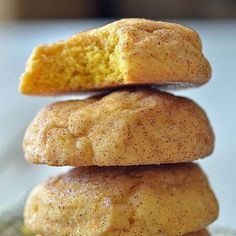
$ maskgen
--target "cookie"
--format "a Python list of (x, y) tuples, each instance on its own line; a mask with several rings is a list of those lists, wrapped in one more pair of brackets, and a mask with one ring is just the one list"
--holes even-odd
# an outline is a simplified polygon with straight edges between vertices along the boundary
[(65, 41), (61, 41), (50, 45), (46, 45), (38, 46), (33, 52), (28, 61), (25, 71), (21, 77), (20, 88), (20, 92), (27, 95), (52, 95), (117, 87), (121, 86), (132, 85), (150, 84), (155, 85), (194, 86), (200, 85), (205, 83), (211, 78), (211, 68), (207, 60), (203, 55), (201, 42), (198, 34), (193, 30), (187, 27), (177, 24), (165, 22), (142, 19), (124, 19), (112, 23), (100, 28), (77, 34)]
[(45, 164), (55, 166), (87, 166), (91, 165), (106, 166), (112, 166), (190, 162), (209, 155), (212, 151), (214, 146), (214, 135), (206, 115), (202, 109), (192, 101), (186, 98), (176, 96), (166, 93), (153, 90), (126, 90), (114, 92), (105, 96), (90, 99), (81, 101), (68, 101), (55, 103), (45, 107), (36, 116), (28, 128), (25, 135), (23, 144), (25, 152), (26, 159), (33, 163), (40, 164)]
[(188, 164), (182, 164), (155, 166), (123, 167), (79, 167), (74, 169), (63, 175), (51, 179), (35, 188), (30, 195), (27, 201), (24, 214), (26, 226), (30, 228), (34, 233), (46, 236), (57, 235), (63, 236), (72, 235), (77, 236), (81, 235), (85, 236), (96, 235), (112, 236), (147, 235), (167, 235), (172, 236), (181, 235), (200, 230), (208, 225), (215, 220), (218, 214), (218, 205), (215, 197), (208, 184), (206, 177), (200, 168), (195, 164), (190, 163)]

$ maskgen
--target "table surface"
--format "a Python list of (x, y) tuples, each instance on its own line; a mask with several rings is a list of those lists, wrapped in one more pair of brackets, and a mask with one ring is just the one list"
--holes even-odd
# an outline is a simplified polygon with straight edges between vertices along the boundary
[[(76, 21), (49, 21), (4, 23), (0, 23), (0, 69), (1, 73), (0, 102), (0, 202), (0, 212), (5, 209), (10, 208), (22, 201), (33, 186), (46, 178), (62, 171), (68, 168), (56, 168), (44, 166), (34, 166), (29, 164), (24, 160), (21, 145), (24, 131), (27, 126), (41, 106), (62, 98), (50, 98), (28, 97), (23, 96), (18, 93), (17, 88), (19, 83), (18, 78), (23, 71), (26, 60), (35, 46), (44, 43), (49, 43), (66, 38), (73, 34), (83, 30), (105, 24), (107, 21), (99, 20), (80, 20)], [(185, 21), (176, 19), (175, 22), (179, 22), (194, 28), (199, 32), (203, 42), (204, 53), (212, 64), (213, 72), (212, 80), (205, 86), (198, 88), (178, 91), (174, 91), (174, 93), (183, 95), (193, 99), (203, 107), (207, 112), (215, 132), (216, 137), (215, 150), (212, 156), (199, 162), (206, 172), (210, 182), (220, 202), (220, 216), (216, 224), (234, 227), (236, 227), (236, 148), (236, 108), (235, 104), (236, 100), (236, 20), (220, 21), (205, 21), (201, 20), (191, 21)]]

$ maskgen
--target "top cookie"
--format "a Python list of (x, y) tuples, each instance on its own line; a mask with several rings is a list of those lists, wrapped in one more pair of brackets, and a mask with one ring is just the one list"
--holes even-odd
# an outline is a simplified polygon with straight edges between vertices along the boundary
[(61, 41), (50, 45), (43, 45), (36, 48), (33, 52), (27, 64), (26, 69), (21, 77), (20, 88), (20, 92), (27, 95), (50, 95), (63, 94), (74, 92), (94, 90), (134, 84), (174, 85), (195, 86), (206, 83), (210, 79), (211, 73), (211, 69), (209, 64), (202, 52), (202, 47), (200, 39), (197, 33), (191, 29), (178, 24), (142, 19), (124, 19), (112, 23), (100, 28), (77, 34), (65, 41)]

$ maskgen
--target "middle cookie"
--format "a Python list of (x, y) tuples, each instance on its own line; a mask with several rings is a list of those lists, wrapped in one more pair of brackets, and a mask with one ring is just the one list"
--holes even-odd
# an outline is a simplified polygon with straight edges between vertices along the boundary
[(118, 91), (102, 97), (97, 97), (82, 101), (78, 100), (74, 101), (60, 102), (47, 106), (40, 111), (28, 128), (26, 132), (23, 144), (27, 159), (31, 162), (45, 164), (55, 166), (84, 166), (95, 165), (104, 166), (137, 165), (189, 162), (206, 156), (212, 153), (214, 142), (214, 136), (210, 124), (204, 111), (195, 103), (187, 98), (179, 97), (166, 93), (152, 90), (128, 90)]

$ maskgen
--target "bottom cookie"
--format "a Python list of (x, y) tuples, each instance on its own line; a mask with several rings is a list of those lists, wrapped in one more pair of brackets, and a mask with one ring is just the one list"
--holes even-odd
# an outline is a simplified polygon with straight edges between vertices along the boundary
[[(215, 197), (208, 184), (206, 177), (200, 168), (195, 164), (190, 163), (188, 164), (181, 164), (158, 166), (116, 167), (86, 167), (73, 169), (66, 174), (51, 179), (35, 188), (30, 195), (25, 207), (25, 223), (34, 233), (46, 236), (56, 235), (59, 236), (69, 236), (67, 235), (82, 236), (100, 235), (107, 236), (154, 235), (184, 235), (189, 232), (198, 231), (207, 226), (218, 216), (218, 205)], [(186, 235), (207, 235), (205, 231), (200, 231), (198, 234), (194, 233)]]

